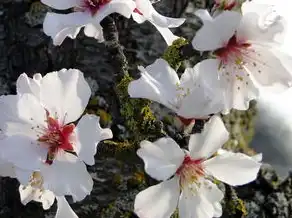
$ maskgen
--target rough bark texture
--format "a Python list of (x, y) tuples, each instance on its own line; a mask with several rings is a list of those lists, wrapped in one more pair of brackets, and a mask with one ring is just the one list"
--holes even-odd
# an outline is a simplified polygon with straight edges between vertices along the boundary
[[(136, 66), (149, 64), (162, 55), (167, 46), (157, 31), (148, 23), (139, 25), (115, 15), (105, 20), (102, 24), (105, 29), (105, 38), (115, 43), (98, 44), (95, 40), (85, 37), (81, 32), (76, 40), (66, 39), (62, 46), (57, 47), (53, 46), (51, 40), (42, 31), (42, 21), (45, 14), (49, 9), (38, 1), (24, 0), (0, 0), (0, 94), (6, 94), (15, 93), (15, 82), (18, 76), (25, 71), (30, 76), (36, 73), (45, 73), (63, 68), (78, 68), (83, 71), (93, 91), (92, 100), (87, 110), (99, 114), (102, 118), (104, 126), (111, 126), (116, 140), (123, 141), (131, 137), (131, 132), (127, 129), (121, 116), (117, 90), (112, 88), (116, 86), (116, 81), (120, 81), (128, 69), (133, 76), (137, 75)], [(143, 175), (143, 166), (131, 149), (127, 150), (122, 159), (113, 155), (120, 152), (103, 144), (96, 158), (96, 165), (89, 168), (95, 182), (92, 194), (83, 201), (72, 205), (77, 214), (82, 218), (91, 217), (116, 218), (121, 217), (136, 217), (132, 212), (134, 198), (137, 193), (148, 185), (156, 182)], [(292, 217), (292, 176), (282, 183), (279, 182), (275, 173), (269, 166), (264, 165), (258, 179), (251, 184), (233, 189), (220, 184), (220, 188), (226, 192), (226, 198), (224, 202), (224, 217), (242, 217), (244, 213), (248, 218), (287, 218)], [(14, 218), (53, 217), (56, 207), (44, 212), (39, 204), (33, 203), (24, 206), (19, 202), (18, 183), (14, 180), (0, 177), (0, 217), (7, 218)], [(188, 18), (187, 23), (175, 31), (179, 34), (190, 40), (201, 23), (194, 17), (193, 12), (196, 7), (206, 8), (210, 6), (212, 1), (202, 0), (161, 0), (156, 7), (166, 15), (175, 17), (182, 15)], [(233, 138), (225, 145), (235, 150), (250, 152), (248, 145), (253, 133), (253, 119), (255, 115), (255, 105), (248, 112), (233, 111), (231, 115), (223, 118)], [(157, 104), (153, 104), (151, 108), (160, 113), (168, 113)], [(166, 125), (165, 128), (168, 134), (175, 135), (172, 125)], [(116, 41), (119, 37), (122, 46), (118, 45)], [(111, 158), (103, 153), (113, 154)], [(117, 35), (116, 28), (118, 29), (119, 35)], [(124, 143), (124, 148), (128, 143)]]

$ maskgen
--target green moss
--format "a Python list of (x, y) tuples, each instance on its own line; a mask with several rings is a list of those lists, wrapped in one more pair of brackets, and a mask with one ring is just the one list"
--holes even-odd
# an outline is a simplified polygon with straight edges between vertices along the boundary
[(109, 125), (109, 124), (112, 120), (112, 116), (104, 110), (102, 109), (98, 109), (96, 113), (99, 117), (100, 115), (100, 120), (102, 124), (102, 125), (106, 126)]
[(140, 142), (140, 141), (149, 137), (150, 130), (155, 130), (157, 135), (162, 130), (155, 127), (156, 119), (150, 108), (151, 101), (144, 99), (134, 99), (129, 97), (127, 89), (129, 84), (133, 79), (127, 73), (117, 86), (117, 91), (121, 104), (120, 111), (125, 120), (126, 125), (131, 132), (133, 136), (135, 142)]
[(177, 208), (173, 214), (172, 214), (171, 218), (180, 218), (179, 215), (178, 209)]
[(126, 185), (130, 188), (134, 188), (133, 187), (135, 188), (141, 185), (142, 184), (146, 184), (145, 175), (143, 171), (138, 171), (134, 173), (132, 177), (128, 180), (128, 184)]
[(180, 48), (185, 45), (189, 43), (186, 39), (182, 38), (178, 38), (180, 39), (175, 40), (172, 45), (167, 48), (163, 55), (163, 59), (165, 59), (170, 65), (173, 69), (178, 70), (179, 66), (180, 67), (183, 60), (183, 58), (181, 55)]
[(226, 127), (230, 134), (230, 138), (228, 142), (224, 144), (224, 148), (230, 150), (240, 152), (242, 152), (250, 155), (255, 154), (254, 150), (249, 147), (249, 144), (253, 137), (254, 133), (254, 127), (256, 114), (256, 105), (255, 101), (250, 103), (250, 107), (249, 109), (245, 111), (233, 110), (227, 115), (222, 116), (224, 122)]
[(90, 98), (88, 105), (89, 106), (98, 106), (98, 102), (99, 100), (97, 96), (96, 96), (92, 98)]
[(112, 179), (112, 183), (116, 186), (117, 186), (121, 185), (123, 180), (121, 174), (116, 173), (116, 175), (115, 173)]
[(247, 215), (247, 211), (244, 202), (239, 198), (238, 197), (234, 188), (228, 185), (226, 185), (225, 188), (226, 188), (225, 199), (225, 208), (228, 213), (236, 217), (242, 217)]
[(239, 214), (242, 216), (240, 217), (245, 216), (247, 215), (247, 211), (243, 201), (241, 199), (237, 198), (237, 199), (230, 200), (228, 204), (228, 213), (233, 215), (238, 214)]
[(126, 212), (119, 217), (123, 218), (131, 218), (133, 214), (130, 212)]
[[(131, 142), (127, 140), (121, 142), (117, 142), (110, 140), (104, 140), (102, 146), (99, 146), (99, 150), (97, 150), (105, 156), (111, 156), (113, 155), (117, 157), (122, 156), (125, 154), (129, 155), (130, 154), (135, 154), (135, 145)], [(129, 157), (130, 156), (126, 157), (129, 158)]]

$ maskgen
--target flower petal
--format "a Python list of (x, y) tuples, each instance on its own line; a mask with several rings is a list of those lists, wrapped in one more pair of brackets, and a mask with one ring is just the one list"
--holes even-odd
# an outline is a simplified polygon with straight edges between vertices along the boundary
[(158, 26), (164, 28), (171, 28), (178, 27), (184, 23), (185, 19), (183, 18), (172, 18), (164, 16), (158, 13), (154, 8), (149, 0), (136, 0), (135, 3), (136, 3), (136, 7), (143, 15), (146, 19)]
[(37, 98), (39, 99), (40, 91), (40, 81), (42, 78), (41, 74), (35, 74), (33, 77), (33, 79), (30, 78), (24, 73), (18, 77), (16, 84), (17, 92), (17, 94), (21, 94), (28, 93), (33, 95)]
[[(220, 97), (224, 106), (224, 113), (228, 112), (232, 108), (240, 110), (247, 110), (249, 106), (249, 102), (253, 99), (257, 98), (259, 93), (258, 88), (255, 84), (250, 72), (246, 72), (246, 71), (242, 69), (241, 65), (232, 64), (228, 64), (220, 68), (220, 60), (212, 59), (208, 59), (201, 61), (198, 65), (198, 69), (201, 74), (202, 78), (205, 82), (205, 84), (209, 84), (210, 87), (216, 87), (217, 92), (220, 93)], [(213, 77), (210, 76), (210, 74), (216, 72), (218, 78), (217, 80)], [(209, 74), (205, 72), (210, 72)]]
[[(217, 49), (223, 47), (235, 33), (236, 30), (239, 25), (241, 18), (241, 14), (237, 12), (233, 11), (223, 11), (220, 15), (216, 16), (213, 20), (203, 20), (203, 24), (202, 28), (198, 30), (193, 40), (192, 39), (192, 44), (194, 48), (200, 51), (209, 51)], [(201, 12), (196, 15), (200, 16), (202, 14)], [(206, 13), (202, 18), (204, 19), (206, 17)]]
[(40, 166), (42, 165), (47, 153), (47, 149), (41, 146), (36, 140), (26, 136), (20, 135), (15, 135), (8, 137), (0, 141), (1, 154), (0, 154), (2, 159), (13, 164), (15, 166), (25, 170), (39, 170)]
[(250, 182), (256, 179), (259, 170), (261, 165), (262, 164), (247, 155), (240, 153), (233, 153), (229, 152), (225, 154), (218, 155), (204, 162), (203, 162), (206, 172), (213, 176), (217, 179), (226, 183), (233, 186), (242, 185)]
[(82, 72), (76, 69), (63, 69), (56, 72), (49, 73), (44, 76), (41, 82), (41, 100), (45, 108), (53, 115), (57, 114), (59, 120), (65, 124), (75, 121), (79, 118), (85, 109), (86, 106), (91, 95), (91, 91), (89, 86), (84, 77)]
[(153, 64), (146, 67), (147, 68), (140, 67), (139, 69), (142, 73), (141, 78), (137, 80), (131, 82), (128, 87), (128, 91), (129, 95), (133, 98), (144, 98), (155, 101), (164, 105), (175, 111), (177, 102), (175, 101), (176, 95), (177, 84), (179, 84), (179, 79), (174, 69), (172, 69), (166, 61), (162, 59), (157, 59)]
[(203, 181), (202, 179), (201, 185), (199, 191), (199, 193), (207, 199), (210, 203), (215, 204), (216, 202), (220, 202), (224, 197), (224, 195), (222, 191), (217, 187), (217, 185), (210, 181), (206, 179), (204, 179)]
[(160, 33), (164, 39), (168, 46), (169, 44), (169, 46), (172, 45), (173, 41), (174, 41), (179, 38), (178, 36), (174, 35), (170, 29), (168, 28), (161, 27), (152, 22), (151, 22)]
[(103, 42), (104, 40), (103, 34), (103, 30), (100, 24), (94, 24), (90, 23), (85, 26), (84, 31), (85, 35), (89, 37), (92, 37), (98, 40), (98, 42)]
[(173, 139), (169, 138), (161, 138), (156, 141), (152, 143), (145, 140), (140, 143), (141, 148), (137, 150), (137, 155), (142, 158), (145, 164), (145, 171), (152, 177), (158, 180), (165, 180), (169, 178), (174, 175), (176, 171), (179, 167), (183, 161), (185, 155), (184, 153)]
[(254, 54), (250, 56), (251, 61), (244, 66), (246, 70), (249, 74), (253, 76), (253, 77), (260, 86), (271, 86), (275, 84), (280, 84), (284, 86), (289, 87), (292, 81), (292, 57), (286, 54), (275, 47), (271, 47), (267, 45), (253, 45)]
[(46, 210), (51, 209), (49, 208), (53, 205), (55, 198), (55, 197), (54, 193), (48, 190), (42, 190), (41, 193), (41, 198), (38, 200), (34, 200), (37, 201), (41, 202), (44, 210)]
[(199, 9), (195, 11), (195, 15), (201, 19), (204, 25), (205, 22), (212, 22), (213, 20), (213, 18), (210, 14), (208, 10), (204, 9)]
[(82, 4), (82, 0), (60, 0), (62, 1), (58, 0), (41, 0), (42, 3), (47, 5), (51, 7), (59, 10), (63, 10), (75, 7), (81, 6)]
[(222, 215), (222, 205), (218, 202), (217, 202), (213, 204), (214, 210), (214, 215), (213, 216), (217, 218), (217, 217), (221, 217)]
[(30, 186), (26, 186), (20, 185), (19, 187), (20, 199), (23, 205), (25, 205), (31, 201), (41, 202), (44, 210), (48, 210), (53, 204), (55, 199), (55, 196), (51, 191), (47, 190), (43, 190), (35, 188), (29, 185)]
[(132, 14), (132, 16), (133, 20), (139, 24), (140, 24), (146, 21), (147, 20), (143, 15), (139, 14), (140, 12), (139, 10), (139, 12), (134, 10)]
[(267, 42), (272, 43), (277, 41), (286, 34), (286, 22), (285, 18), (278, 13), (278, 8), (270, 3), (266, 2), (265, 3), (256, 1), (248, 1), (243, 3), (242, 8), (243, 17), (237, 31), (237, 35), (239, 39), (249, 40), (261, 42)]
[(57, 200), (57, 210), (55, 218), (78, 218), (78, 217), (72, 209), (68, 203), (65, 197), (64, 196), (60, 197), (57, 196), (56, 198)]
[(229, 134), (225, 127), (223, 122), (220, 117), (216, 116), (213, 116), (205, 125), (203, 132), (199, 134), (192, 134), (189, 141), (189, 147), (190, 155), (191, 155), (193, 159), (204, 159), (209, 157), (214, 154), (217, 150), (221, 148), (225, 142), (229, 139)]
[(187, 19), (181, 18), (172, 18), (164, 16), (155, 11), (152, 15), (150, 21), (161, 27), (168, 28), (173, 28), (181, 26), (185, 21)]
[(148, 218), (163, 218), (170, 217), (176, 209), (179, 196), (180, 192), (178, 176), (171, 179), (163, 182), (162, 182), (157, 185), (152, 186), (144, 190), (137, 195), (135, 199), (134, 207), (134, 211), (139, 217)]
[(221, 92), (217, 92), (220, 88), (220, 84), (218, 81), (218, 76), (216, 72), (205, 71), (201, 68), (200, 63), (194, 66), (194, 68), (187, 68), (181, 77), (181, 87), (187, 90), (187, 94), (183, 96), (180, 109), (177, 114), (185, 118), (198, 118), (205, 117), (211, 114), (217, 113), (223, 110), (226, 107), (223, 103), (223, 96)]
[(76, 38), (77, 35), (82, 27), (89, 23), (90, 23), (92, 18), (90, 14), (81, 12), (77, 12), (66, 14), (62, 14), (52, 13), (48, 12), (45, 17), (43, 25), (43, 30), (46, 35), (50, 36), (53, 40), (53, 44), (56, 45), (61, 45), (63, 41), (64, 41), (66, 37), (69, 37), (73, 39)]
[(207, 218), (212, 218), (214, 213), (214, 209), (212, 205), (206, 198), (201, 195), (194, 194), (190, 191), (186, 189), (183, 189), (179, 201), (179, 217), (186, 217)]
[(93, 186), (93, 182), (91, 177), (86, 168), (85, 164), (75, 156), (72, 154), (64, 152), (59, 152), (54, 160), (53, 165), (47, 165), (43, 164), (41, 168), (41, 173), (43, 176), (44, 183), (43, 186), (46, 189), (53, 191), (57, 196), (72, 195), (74, 201), (78, 201), (83, 200), (86, 196), (90, 194)]
[(179, 211), (180, 217), (186, 217), (211, 218), (215, 216), (217, 211), (215, 210), (214, 205), (222, 200), (224, 196), (222, 192), (215, 184), (208, 180), (202, 179), (199, 183), (199, 185), (195, 184), (191, 188), (197, 189), (197, 192), (195, 193), (188, 187), (184, 188), (181, 194), (179, 202)]
[(20, 121), (24, 121), (32, 125), (31, 127), (34, 127), (38, 125), (44, 127), (42, 126), (46, 126), (45, 119), (46, 121), (46, 112), (39, 99), (37, 99), (34, 95), (28, 94), (24, 93), (26, 94), (24, 94), (18, 98), (16, 110), (18, 115), (16, 119), (19, 119)]
[(100, 8), (94, 17), (94, 22), (96, 23), (100, 23), (104, 18), (113, 13), (118, 13), (122, 15), (127, 18), (130, 18), (132, 13), (134, 10), (136, 6), (134, 1), (132, 0), (115, 0), (111, 1)]
[(16, 177), (20, 184), (24, 185), (25, 186), (29, 185), (31, 179), (33, 174), (36, 171), (32, 170), (25, 170), (18, 167), (14, 167)]
[(13, 164), (10, 163), (0, 158), (0, 175), (1, 177), (5, 177), (16, 178), (16, 176)]
[(94, 156), (96, 153), (96, 149), (99, 142), (103, 140), (108, 139), (113, 137), (113, 135), (110, 129), (108, 128), (104, 129), (100, 126), (99, 122), (100, 118), (94, 115), (86, 114), (80, 119), (76, 128), (77, 143), (76, 144), (75, 151), (80, 159), (84, 161), (86, 164), (90, 165), (94, 165)]
[(0, 136), (2, 140), (5, 136), (9, 136), (13, 135), (18, 134), (29, 136), (36, 140), (39, 133), (38, 128), (42, 128), (46, 125), (45, 120), (46, 118), (44, 109), (37, 98), (30, 94), (25, 93), (20, 96), (18, 95), (9, 95), (0, 97), (0, 107), (1, 111), (0, 122), (0, 130), (1, 128)]

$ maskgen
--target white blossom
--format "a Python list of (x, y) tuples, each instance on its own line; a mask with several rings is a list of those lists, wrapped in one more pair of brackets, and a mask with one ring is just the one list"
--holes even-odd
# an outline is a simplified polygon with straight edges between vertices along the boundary
[[(5, 137), (0, 142), (1, 151), (0, 157), (17, 168), (28, 171), (29, 176), (33, 172), (40, 172), (43, 178), (43, 189), (51, 191), (58, 196), (71, 195), (74, 200), (82, 200), (86, 195), (90, 193), (93, 185), (92, 179), (87, 171), (85, 163), (90, 165), (94, 165), (94, 157), (97, 145), (102, 140), (113, 137), (110, 129), (102, 129), (99, 124), (99, 117), (94, 115), (86, 114), (79, 118), (83, 113), (90, 97), (91, 93), (90, 89), (81, 72), (75, 69), (63, 70), (46, 74), (43, 78), (39, 75), (30, 80), (24, 73), (20, 76), (17, 82), (17, 95), (0, 96), (0, 127)], [(17, 179), (22, 181), (21, 175), (16, 175)], [(73, 123), (80, 118), (77, 125)]]
[(147, 20), (157, 28), (157, 29), (163, 37), (167, 44), (170, 45), (174, 42), (173, 41), (179, 38), (173, 34), (169, 28), (173, 28), (181, 26), (184, 23), (185, 19), (183, 18), (172, 18), (164, 16), (160, 14), (155, 10), (150, 1), (151, 0), (135, 0), (136, 6), (136, 7), (132, 14), (133, 19), (138, 23), (142, 23), (146, 21)]
[[(157, 59), (153, 64), (148, 66), (145, 68), (141, 66), (137, 68), (141, 71), (141, 78), (130, 83), (128, 87), (128, 92), (131, 98), (145, 98), (160, 103), (173, 110), (179, 116), (183, 118), (206, 118), (209, 114), (220, 112), (223, 108), (221, 93), (218, 93), (214, 86), (207, 84), (203, 77), (199, 72), (197, 66), (193, 68), (187, 68), (179, 80), (177, 73), (172, 69), (164, 59)], [(216, 74), (212, 74), (209, 76), (214, 76), (216, 78)], [(209, 73), (208, 71), (203, 73)]]
[(55, 218), (78, 218), (78, 217), (72, 209), (64, 196), (55, 196), (54, 193), (48, 190), (43, 189), (42, 185), (43, 183), (42, 177), (40, 173), (38, 172), (33, 172), (33, 174), (31, 175), (29, 183), (26, 185), (22, 185), (22, 183), (19, 187), (20, 199), (23, 205), (25, 205), (31, 201), (41, 202), (44, 210), (48, 210), (53, 204), (56, 198), (57, 202), (57, 210)]
[(134, 207), (136, 214), (142, 218), (169, 218), (178, 205), (179, 217), (184, 218), (190, 217), (205, 218), (220, 217), (222, 214), (222, 208), (220, 202), (223, 198), (223, 193), (212, 181), (212, 177), (233, 186), (246, 184), (256, 179), (261, 163), (258, 162), (260, 158), (252, 158), (242, 153), (224, 152), (220, 152), (213, 156), (228, 139), (229, 135), (221, 119), (214, 115), (207, 124), (201, 134), (195, 134), (191, 135), (188, 147), (190, 151), (182, 150), (172, 138), (162, 138), (154, 142), (142, 141), (140, 145), (141, 147), (136, 153), (142, 158), (145, 164), (145, 171), (152, 177), (163, 182), (145, 189), (136, 196)]
[(207, 78), (212, 73), (216, 74), (218, 78), (216, 80), (206, 78), (210, 84), (216, 84), (221, 87), (218, 91), (224, 94), (225, 112), (232, 108), (243, 110), (247, 110), (250, 100), (258, 98), (259, 93), (259, 89), (280, 84), (287, 88), (290, 87), (292, 79), (292, 57), (283, 51), (278, 41), (280, 36), (285, 32), (285, 25), (284, 18), (275, 14), (274, 9), (268, 5), (261, 5), (247, 2), (242, 5), (242, 15), (234, 11), (224, 11), (214, 18), (205, 10), (199, 10), (195, 13), (203, 20), (203, 26), (196, 34), (192, 42), (195, 49), (202, 51), (213, 51), (214, 59), (207, 59), (199, 63), (199, 71), (208, 72), (204, 74)]
[(43, 24), (43, 28), (46, 35), (52, 37), (54, 45), (60, 45), (64, 40), (67, 37), (74, 39), (77, 35), (82, 27), (84, 27), (84, 32), (88, 37), (92, 37), (96, 38), (100, 42), (104, 40), (103, 36), (103, 32), (100, 23), (105, 17), (113, 13), (118, 13), (128, 18), (130, 18), (133, 11), (135, 7), (135, 2), (132, 0), (41, 0), (41, 2), (53, 8), (61, 10), (72, 8), (74, 9), (74, 13), (64, 14), (60, 14), (48, 12), (46, 16)]

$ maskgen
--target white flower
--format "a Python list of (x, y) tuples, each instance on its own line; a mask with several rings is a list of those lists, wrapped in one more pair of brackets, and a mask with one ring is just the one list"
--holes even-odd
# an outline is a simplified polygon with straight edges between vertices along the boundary
[(292, 77), (291, 73), (292, 67), (292, 57), (281, 51), (280, 45), (277, 43), (277, 39), (285, 27), (280, 17), (274, 14), (273, 8), (263, 5), (255, 7), (255, 4), (243, 3), (242, 10), (243, 15), (234, 11), (224, 11), (213, 19), (206, 10), (199, 10), (195, 13), (203, 20), (203, 26), (196, 34), (192, 42), (195, 49), (202, 51), (212, 51), (216, 59), (208, 59), (199, 63), (199, 71), (206, 72), (204, 76), (208, 77), (212, 72), (218, 75), (218, 80), (208, 79), (210, 84), (220, 83), (221, 89), (217, 92), (223, 92), (225, 107), (227, 111), (232, 108), (242, 110), (246, 110), (249, 105), (249, 101), (258, 97), (258, 92), (261, 87), (268, 87), (278, 83), (288, 87), (291, 85)]
[[(174, 69), (172, 69), (164, 59), (157, 59), (153, 64), (146, 67), (146, 69), (142, 67), (138, 67), (141, 72), (141, 78), (130, 83), (128, 87), (128, 93), (133, 98), (145, 98), (162, 104), (176, 112), (180, 117), (187, 118), (204, 118), (210, 114), (219, 112), (223, 109), (222, 98), (218, 92), (212, 89), (216, 90), (215, 87), (211, 86), (205, 82), (203, 77), (198, 72), (197, 66), (186, 69), (180, 80)], [(209, 75), (216, 78), (216, 74)], [(209, 73), (208, 71), (203, 73)]]
[(22, 183), (19, 187), (20, 199), (23, 205), (25, 205), (31, 201), (34, 201), (42, 203), (43, 209), (46, 210), (50, 208), (54, 202), (55, 198), (55, 197), (54, 193), (48, 190), (44, 190), (42, 186), (43, 184), (43, 180), (41, 174), (38, 172), (33, 172), (27, 185), (22, 185)]
[(164, 16), (160, 14), (155, 10), (150, 1), (151, 0), (134, 0), (136, 4), (136, 7), (132, 14), (133, 19), (138, 23), (142, 23), (146, 21), (147, 20), (153, 24), (161, 34), (168, 45), (171, 45), (173, 41), (180, 38), (176, 36), (168, 29), (178, 27), (184, 23), (185, 19), (183, 18), (172, 18)]
[(24, 183), (19, 186), (20, 199), (23, 205), (25, 205), (31, 201), (34, 201), (42, 203), (43, 209), (47, 210), (51, 207), (54, 202), (55, 198), (57, 199), (58, 205), (57, 213), (55, 218), (78, 218), (78, 217), (71, 208), (66, 200), (64, 196), (59, 197), (55, 196), (53, 192), (44, 189), (42, 185), (43, 185), (43, 178), (39, 172), (34, 172), (30, 175), (30, 171), (23, 170), (17, 167), (13, 166), (13, 164), (4, 161), (0, 159), (0, 176), (5, 177), (20, 178), (19, 183)]
[(143, 160), (145, 164), (145, 171), (152, 177), (158, 180), (163, 180), (160, 184), (152, 186), (141, 192), (136, 196), (134, 207), (135, 212), (139, 217), (148, 218), (169, 218), (178, 205), (179, 210), (179, 217), (184, 218), (190, 217), (205, 218), (220, 217), (222, 213), (222, 208), (220, 202), (223, 198), (223, 194), (214, 183), (210, 182), (212, 177), (230, 185), (242, 185), (252, 181), (256, 178), (258, 172), (261, 164), (256, 160), (244, 154), (240, 153), (227, 152), (212, 156), (228, 139), (229, 134), (225, 128), (221, 119), (217, 116), (213, 116), (201, 134), (197, 134), (191, 135), (188, 147), (189, 151), (182, 150), (172, 138), (162, 138), (152, 143), (148, 141), (141, 141), (141, 148), (136, 152)]
[[(5, 137), (0, 142), (1, 150), (0, 157), (14, 166), (23, 170), (27, 170), (30, 174), (35, 171), (39, 171), (42, 175), (44, 179), (43, 187), (59, 196), (72, 195), (74, 200), (81, 200), (91, 191), (93, 183), (92, 179), (87, 171), (86, 166), (83, 162), (90, 165), (94, 165), (94, 157), (97, 145), (102, 140), (111, 138), (112, 134), (110, 129), (102, 129), (99, 124), (99, 117), (87, 114), (81, 117), (76, 127), (72, 122), (76, 121), (83, 113), (90, 97), (91, 93), (90, 89), (81, 72), (75, 69), (64, 69), (60, 71), (49, 73), (42, 78), (38, 75), (31, 79), (24, 74), (21, 75), (17, 82), (18, 95), (1, 96), (0, 103), (0, 127)], [(22, 179), (17, 176), (20, 181)]]
[(53, 204), (56, 198), (57, 202), (57, 212), (55, 218), (78, 218), (78, 217), (72, 209), (64, 196), (55, 196), (54, 193), (48, 190), (43, 189), (42, 184), (42, 177), (40, 173), (36, 172), (34, 172), (31, 177), (29, 184), (25, 185), (20, 185), (19, 187), (20, 199), (23, 205), (25, 205), (31, 201), (41, 202), (44, 210), (48, 210)]
[(96, 38), (100, 42), (104, 40), (103, 37), (102, 26), (101, 28), (100, 22), (107, 16), (113, 13), (118, 13), (130, 19), (130, 17), (135, 7), (135, 4), (133, 0), (40, 0), (45, 4), (53, 8), (61, 10), (72, 8), (76, 11), (68, 14), (62, 14), (52, 13), (48, 12), (46, 16), (43, 24), (43, 28), (46, 35), (52, 37), (54, 45), (60, 45), (64, 40), (67, 37), (74, 39), (77, 35), (82, 27), (84, 27), (84, 32), (88, 37), (92, 37)]

